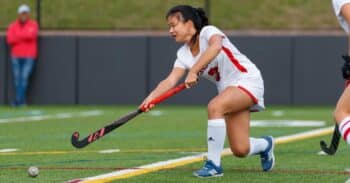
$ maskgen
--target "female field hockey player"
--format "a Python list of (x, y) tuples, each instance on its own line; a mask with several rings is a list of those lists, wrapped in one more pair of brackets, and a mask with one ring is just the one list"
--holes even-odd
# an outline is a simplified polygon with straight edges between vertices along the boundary
[(225, 34), (216, 27), (208, 24), (208, 19), (202, 9), (185, 5), (181, 5), (171, 8), (168, 12), (166, 16), (170, 34), (176, 42), (185, 43), (177, 52), (177, 57), (172, 70), (168, 76), (162, 81), (158, 85), (146, 98), (141, 105), (149, 109), (154, 107), (148, 103), (154, 98), (160, 95), (176, 85), (179, 80), (187, 73), (185, 81), (186, 87), (190, 88), (196, 85), (200, 76), (212, 81), (217, 87), (219, 94), (210, 101), (208, 105), (208, 132), (207, 130), (208, 155), (204, 167), (194, 172), (194, 175), (200, 177), (206, 177), (223, 176), (223, 171), (221, 165), (221, 153), (224, 147), (224, 143), (227, 133), (231, 149), (235, 156), (240, 157), (244, 157), (252, 155), (260, 155), (263, 170), (268, 171), (272, 170), (275, 161), (273, 152), (274, 142), (272, 136), (267, 136), (260, 138), (250, 138), (249, 133), (250, 111), (258, 111), (264, 109), (264, 102), (263, 98), (264, 88), (262, 76), (256, 66), (232, 44)]
[(347, 80), (346, 88), (338, 101), (334, 114), (334, 118), (339, 127), (339, 130), (344, 140), (350, 145), (350, 86), (349, 88), (350, 80), (350, 38), (350, 0), (333, 0), (333, 4), (334, 10), (340, 24), (347, 34), (348, 35), (349, 43), (348, 52), (346, 56), (342, 56), (345, 62), (342, 69), (343, 78)]

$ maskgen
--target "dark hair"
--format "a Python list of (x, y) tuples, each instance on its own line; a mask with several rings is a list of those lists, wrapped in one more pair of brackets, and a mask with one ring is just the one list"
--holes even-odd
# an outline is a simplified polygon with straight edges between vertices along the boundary
[(209, 25), (209, 21), (204, 9), (200, 8), (195, 8), (191, 6), (187, 5), (179, 5), (172, 8), (167, 12), (166, 17), (167, 18), (178, 13), (180, 13), (183, 19), (183, 20), (181, 21), (186, 22), (190, 20), (192, 21), (196, 30), (196, 32), (191, 41), (193, 42), (196, 40), (197, 34), (198, 36), (200, 32), (204, 26)]

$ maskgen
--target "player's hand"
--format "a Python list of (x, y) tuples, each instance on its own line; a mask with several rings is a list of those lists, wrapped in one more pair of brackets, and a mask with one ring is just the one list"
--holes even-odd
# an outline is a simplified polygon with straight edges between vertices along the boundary
[(198, 83), (198, 80), (199, 78), (197, 74), (192, 72), (189, 72), (187, 75), (186, 80), (185, 78), (185, 82), (186, 88), (190, 88), (194, 86)]
[(342, 65), (342, 70), (343, 78), (349, 80), (350, 78), (350, 57), (349, 55), (345, 55), (341, 57), (343, 58), (345, 62), (343, 66)]
[(141, 110), (142, 108), (146, 110), (143, 112), (147, 112), (149, 111), (156, 105), (152, 104), (149, 103), (153, 100), (152, 99), (151, 97), (147, 97), (142, 103), (139, 107)]

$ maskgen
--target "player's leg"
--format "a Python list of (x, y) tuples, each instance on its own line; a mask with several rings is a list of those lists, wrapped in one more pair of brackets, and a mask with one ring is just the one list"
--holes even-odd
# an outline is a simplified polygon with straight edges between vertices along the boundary
[(348, 86), (343, 93), (338, 102), (336, 108), (334, 112), (334, 117), (339, 127), (339, 130), (344, 140), (350, 145), (350, 86)]
[(264, 171), (269, 171), (273, 169), (274, 163), (274, 158), (273, 149), (274, 145), (273, 138), (271, 137), (255, 138), (249, 137), (250, 121), (250, 109), (246, 109), (238, 112), (233, 112), (226, 115), (226, 124), (227, 132), (231, 150), (235, 156), (240, 157), (244, 157), (252, 155), (260, 155), (261, 159), (262, 167)]
[[(197, 176), (204, 177), (209, 177), (219, 175), (221, 175), (218, 173), (222, 172), (220, 158), (221, 160), (221, 153), (223, 149), (226, 134), (225, 127), (225, 114), (238, 112), (244, 110), (248, 110), (254, 103), (250, 96), (248, 95), (240, 89), (232, 86), (227, 88), (217, 96), (211, 100), (208, 106), (208, 160), (205, 165), (202, 169), (193, 173)], [(211, 173), (207, 170), (213, 170), (214, 173)], [(249, 118), (247, 123), (249, 126)]]
[(212, 99), (208, 105), (208, 159), (213, 161), (216, 165), (220, 165), (220, 157), (226, 135), (226, 129), (225, 114), (233, 112), (240, 111), (247, 109), (254, 104), (249, 96), (242, 92), (236, 87), (228, 87), (228, 88)]
[[(213, 161), (216, 165), (220, 165), (220, 157), (223, 147), (226, 134), (226, 127), (225, 114), (234, 113), (240, 111), (249, 109), (254, 104), (250, 97), (244, 93), (236, 87), (229, 87), (226, 89), (217, 96), (212, 99), (208, 105), (208, 159)], [(218, 128), (220, 125), (220, 130), (215, 131), (214, 128)], [(249, 119), (248, 122), (249, 125)]]
[(243, 93), (236, 87), (229, 87), (216, 96), (210, 101), (208, 105), (208, 129), (207, 133), (208, 153), (207, 160), (203, 168), (193, 173), (195, 176), (204, 177), (209, 177), (218, 176), (222, 175), (221, 160), (221, 154), (223, 149), (226, 136), (226, 129), (225, 114), (234, 111), (240, 111), (249, 108), (253, 103), (250, 98)]

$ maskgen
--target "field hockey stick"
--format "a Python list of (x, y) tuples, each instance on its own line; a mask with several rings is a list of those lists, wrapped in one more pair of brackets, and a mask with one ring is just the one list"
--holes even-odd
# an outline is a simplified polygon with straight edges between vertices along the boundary
[[(338, 124), (336, 124), (334, 129), (332, 137), (330, 146), (328, 148), (326, 142), (322, 140), (320, 142), (320, 146), (322, 150), (323, 151), (329, 155), (334, 155), (336, 152), (338, 148), (340, 139), (341, 138), (341, 134), (340, 133)], [(347, 85), (350, 85), (350, 80), (346, 80), (345, 88), (349, 86)]]
[[(134, 111), (122, 117), (115, 121), (96, 131), (92, 133), (83, 139), (79, 141), (79, 136), (80, 136), (79, 132), (75, 132), (72, 134), (71, 141), (72, 145), (77, 148), (82, 148), (90, 144), (104, 136), (110, 132), (121, 126), (140, 114), (146, 111), (146, 106), (142, 106), (135, 111)], [(152, 100), (149, 104), (151, 105), (155, 105), (160, 103), (186, 88), (185, 84), (183, 83), (171, 89), (160, 96)]]
[(336, 123), (334, 130), (333, 135), (332, 137), (330, 146), (328, 147), (325, 141), (321, 140), (320, 142), (320, 146), (322, 150), (323, 151), (329, 155), (334, 155), (336, 153), (339, 143), (341, 135), (338, 128), (338, 126)]

